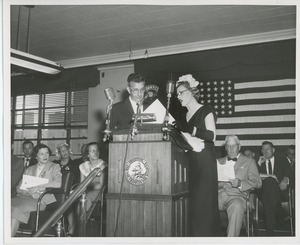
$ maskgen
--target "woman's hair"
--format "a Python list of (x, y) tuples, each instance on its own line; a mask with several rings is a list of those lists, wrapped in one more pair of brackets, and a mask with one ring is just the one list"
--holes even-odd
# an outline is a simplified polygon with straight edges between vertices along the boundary
[(89, 159), (88, 157), (89, 151), (89, 147), (92, 145), (96, 145), (98, 149), (99, 153), (100, 151), (100, 147), (99, 143), (95, 142), (91, 142), (87, 144), (86, 145), (84, 149), (84, 153), (82, 157), (84, 161), (88, 160)]
[(48, 146), (44, 144), (40, 143), (38, 144), (33, 148), (32, 155), (35, 160), (40, 149), (47, 148), (49, 153), (49, 157), (52, 153), (52, 152)]
[(71, 155), (73, 154), (68, 144), (66, 143), (62, 143), (58, 145), (57, 144), (56, 150), (55, 154), (56, 152), (56, 157), (59, 161), (61, 158), (61, 156), (59, 150), (60, 152), (60, 148), (65, 147), (68, 149), (70, 155)]
[(187, 81), (179, 81), (181, 82), (177, 82), (176, 86), (176, 90), (179, 86), (183, 86), (190, 91), (191, 91), (192, 94), (194, 98), (198, 101), (200, 97), (200, 92), (198, 88), (199, 87), (193, 87), (193, 88), (191, 87), (189, 82)]

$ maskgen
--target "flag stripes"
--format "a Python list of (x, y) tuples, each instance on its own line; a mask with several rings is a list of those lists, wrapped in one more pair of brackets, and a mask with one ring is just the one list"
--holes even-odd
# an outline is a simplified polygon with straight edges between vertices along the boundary
[[(276, 146), (286, 146), (291, 144), (295, 144), (295, 121), (296, 99), (295, 95), (296, 83), (295, 79), (279, 79), (281, 80), (258, 81), (242, 82), (230, 81), (230, 85), (234, 87), (230, 92), (233, 99), (232, 104), (233, 114), (225, 113), (223, 118), (219, 112), (217, 123), (217, 134), (215, 146), (223, 146), (226, 135), (235, 134), (240, 138), (242, 146), (260, 146), (263, 140), (270, 140)], [(221, 81), (213, 83), (216, 86), (221, 86)], [(227, 84), (224, 80), (222, 84)], [(210, 105), (214, 108), (214, 104)]]

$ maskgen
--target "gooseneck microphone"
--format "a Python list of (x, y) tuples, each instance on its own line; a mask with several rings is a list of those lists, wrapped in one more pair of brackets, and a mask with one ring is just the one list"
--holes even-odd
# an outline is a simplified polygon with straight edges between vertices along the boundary
[(107, 107), (106, 112), (107, 116), (105, 124), (106, 124), (106, 129), (104, 131), (104, 136), (103, 141), (105, 142), (111, 140), (112, 140), (110, 126), (111, 111), (114, 98), (115, 98), (115, 94), (113, 88), (109, 87), (107, 88), (105, 88), (104, 91), (106, 97), (110, 102), (110, 103)]
[(105, 88), (104, 91), (106, 98), (111, 101), (115, 98), (115, 94), (113, 88), (109, 87), (107, 88)]
[(167, 103), (166, 113), (164, 122), (162, 130), (163, 132), (163, 140), (168, 140), (169, 138), (170, 127), (169, 126), (169, 109), (172, 95), (174, 92), (174, 90), (175, 86), (173, 81), (169, 80), (166, 84)]

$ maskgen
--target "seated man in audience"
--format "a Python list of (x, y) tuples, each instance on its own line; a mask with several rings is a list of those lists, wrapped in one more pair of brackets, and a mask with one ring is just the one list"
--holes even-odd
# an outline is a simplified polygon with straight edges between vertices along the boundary
[(295, 145), (289, 145), (286, 152), (286, 157), (288, 161), (292, 172), (293, 178), (294, 181), (295, 177)]
[(218, 165), (228, 165), (229, 168), (234, 168), (235, 177), (226, 181), (219, 181), (218, 190), (219, 210), (225, 210), (228, 215), (228, 220), (227, 235), (231, 237), (239, 236), (247, 206), (246, 201), (247, 196), (249, 191), (254, 188), (260, 188), (262, 183), (256, 164), (254, 160), (241, 154), (240, 151), (241, 146), (238, 137), (234, 135), (228, 135), (225, 140), (225, 148), (227, 152), (227, 156), (223, 158), (218, 159)]
[(23, 160), (20, 158), (13, 155), (13, 145), (12, 143), (11, 158), (11, 197), (17, 196), (16, 195), (16, 188), (18, 184), (22, 178), (24, 170)]
[(34, 146), (33, 142), (29, 140), (25, 140), (22, 145), (22, 149), (24, 154), (24, 170), (29, 167), (35, 165), (37, 163), (36, 159), (34, 159), (32, 158), (32, 154)]
[(268, 141), (264, 141), (262, 144), (262, 149), (261, 149), (263, 156), (261, 156), (258, 162), (259, 167), (259, 171), (263, 180), (261, 189), (259, 192), (259, 198), (261, 199), (264, 211), (265, 216), (266, 228), (267, 235), (271, 236), (274, 234), (274, 230), (276, 223), (276, 219), (282, 218), (282, 208), (281, 203), (283, 200), (287, 200), (288, 196), (287, 188), (290, 182), (292, 176), (290, 167), (288, 162), (286, 158), (274, 155), (275, 149), (272, 143)]

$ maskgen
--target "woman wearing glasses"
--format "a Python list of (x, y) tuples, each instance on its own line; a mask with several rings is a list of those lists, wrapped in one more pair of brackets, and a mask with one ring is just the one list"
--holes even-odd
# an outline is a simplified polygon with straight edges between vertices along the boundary
[(130, 128), (131, 123), (133, 114), (137, 113), (138, 104), (140, 104), (140, 112), (144, 111), (149, 105), (149, 104), (144, 103), (145, 87), (145, 78), (137, 73), (133, 73), (128, 76), (127, 80), (128, 84), (127, 86), (127, 90), (130, 96), (124, 100), (113, 105), (111, 112), (111, 129), (113, 130), (117, 129)]
[(218, 198), (217, 165), (214, 147), (214, 142), (216, 135), (216, 116), (209, 106), (198, 103), (200, 95), (198, 87), (199, 82), (197, 81), (190, 74), (180, 77), (176, 83), (177, 97), (181, 104), (183, 106), (187, 108), (187, 112), (186, 116), (175, 122), (174, 127), (183, 132), (189, 133), (191, 135), (198, 138), (198, 148), (188, 152), (189, 166), (189, 186), (190, 202), (189, 206), (190, 222), (190, 236), (219, 236), (219, 221)]

